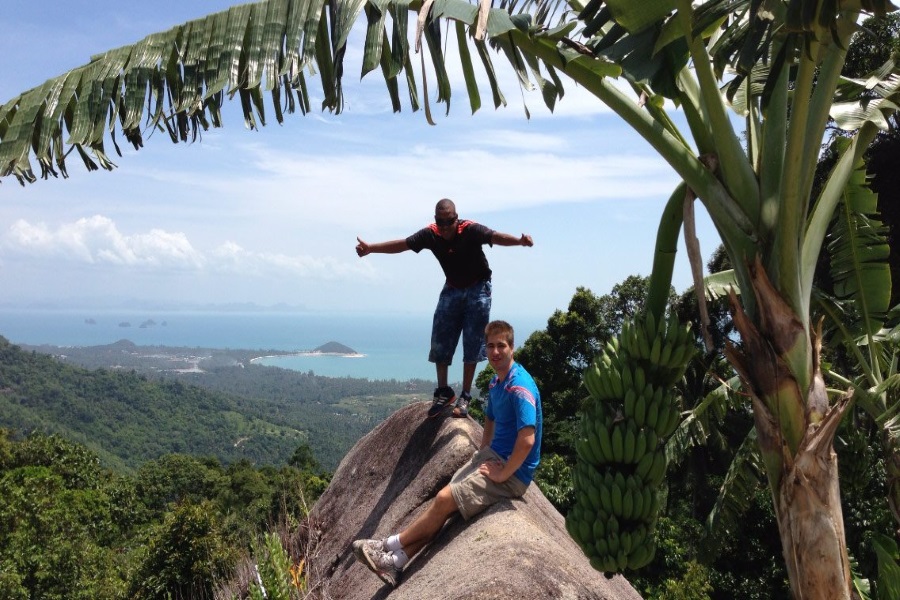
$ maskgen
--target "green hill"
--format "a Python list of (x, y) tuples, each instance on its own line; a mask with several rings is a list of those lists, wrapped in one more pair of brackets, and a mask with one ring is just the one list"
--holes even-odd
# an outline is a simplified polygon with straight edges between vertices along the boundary
[[(132, 470), (146, 461), (171, 453), (217, 457), (223, 464), (246, 458), (256, 464), (284, 465), (302, 441), (309, 445), (324, 468), (332, 471), (352, 444), (400, 406), (414, 399), (406, 382), (376, 382), (347, 378), (333, 379), (237, 361), (198, 372), (163, 374), (138, 369), (86, 368), (70, 364), (71, 359), (33, 351), (28, 352), (0, 337), (0, 425), (22, 433), (37, 431), (57, 434), (91, 448), (109, 467)], [(135, 355), (134, 346), (117, 350)], [(97, 352), (111, 352), (109, 346)]]

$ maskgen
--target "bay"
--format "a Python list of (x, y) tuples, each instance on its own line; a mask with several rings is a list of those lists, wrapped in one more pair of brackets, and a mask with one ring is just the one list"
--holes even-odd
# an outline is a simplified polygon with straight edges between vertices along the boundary
[[(127, 340), (142, 346), (159, 346), (259, 350), (261, 358), (257, 363), (333, 377), (357, 377), (371, 379), (414, 379), (435, 380), (435, 366), (427, 361), (430, 337), (431, 315), (413, 314), (359, 314), (307, 312), (99, 310), (81, 309), (59, 310), (1, 308), (0, 313), (0, 334), (14, 344), (69, 346), (97, 346)], [(266, 350), (289, 352), (308, 351), (334, 340), (363, 355), (358, 357), (319, 355), (266, 356)], [(522, 343), (530, 333), (546, 325), (546, 318), (524, 317), (515, 322), (518, 343)], [(457, 381), (462, 374), (461, 351), (457, 351), (450, 372), (450, 381)]]

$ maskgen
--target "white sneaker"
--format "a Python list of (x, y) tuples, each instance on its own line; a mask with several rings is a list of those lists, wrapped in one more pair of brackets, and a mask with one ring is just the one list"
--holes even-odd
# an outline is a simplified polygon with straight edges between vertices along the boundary
[[(398, 585), (400, 578), (400, 570), (395, 567), (392, 554), (391, 553), (376, 549), (376, 544), (380, 542), (379, 540), (359, 540), (353, 543), (355, 554), (358, 541), (359, 553), (356, 557), (361, 558), (361, 562), (386, 583), (394, 587)], [(367, 544), (367, 542), (375, 542), (375, 544)]]
[(372, 551), (381, 552), (385, 552), (384, 541), (379, 539), (359, 539), (361, 540), (356, 540), (352, 543), (352, 547), (354, 554), (359, 561), (365, 563), (364, 553), (363, 548), (366, 548)]

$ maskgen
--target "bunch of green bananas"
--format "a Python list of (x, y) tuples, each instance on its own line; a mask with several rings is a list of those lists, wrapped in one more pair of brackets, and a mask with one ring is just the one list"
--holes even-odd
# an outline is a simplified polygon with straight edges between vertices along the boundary
[(667, 320), (658, 320), (650, 313), (641, 318), (625, 322), (619, 336), (607, 344), (604, 350), (584, 372), (583, 379), (589, 394), (581, 413), (579, 436), (576, 441), (577, 460), (574, 475), (576, 501), (566, 518), (567, 529), (597, 569), (604, 572), (620, 572), (626, 569), (638, 569), (651, 562), (656, 550), (654, 533), (659, 510), (659, 496), (667, 465), (664, 442), (674, 431), (680, 420), (679, 398), (674, 389), (696, 351), (690, 325), (681, 325), (672, 313)]

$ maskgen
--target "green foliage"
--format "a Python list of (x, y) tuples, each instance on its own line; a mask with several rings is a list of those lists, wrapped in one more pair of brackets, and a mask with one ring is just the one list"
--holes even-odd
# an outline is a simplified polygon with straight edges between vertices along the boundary
[(573, 482), (573, 470), (571, 465), (567, 463), (565, 458), (557, 454), (542, 452), (541, 461), (535, 473), (535, 482), (545, 496), (561, 513), (566, 514), (575, 502)]
[(881, 576), (892, 571), (885, 561), (887, 554), (880, 552), (879, 542), (882, 532), (893, 530), (896, 526), (886, 502), (886, 475), (880, 449), (879, 429), (865, 413), (856, 410), (841, 426), (835, 444), (841, 475), (841, 494), (848, 549), (856, 560), (855, 571), (868, 580), (877, 593), (871, 596), (879, 599), (883, 584), (892, 587), (890, 577), (885, 579)]
[(719, 554), (713, 557), (710, 580), (715, 590), (716, 597), (761, 600), (782, 598), (786, 600), (790, 598), (787, 575), (783, 561), (777, 526), (768, 490), (761, 488), (753, 497), (752, 505), (746, 512), (740, 526), (731, 531)]
[[(877, 218), (877, 197), (867, 185), (867, 176), (864, 163), (860, 158), (845, 189), (834, 220), (828, 234), (828, 253), (831, 265), (830, 281), (835, 298), (855, 308), (853, 312), (864, 317), (862, 324), (842, 323), (849, 331), (853, 339), (862, 335), (873, 335), (881, 328), (889, 307), (891, 288), (888, 262), (889, 250), (887, 239), (887, 230)], [(835, 141), (840, 153), (846, 152), (849, 140), (839, 139)]]
[[(708, 445), (691, 442), (679, 450), (678, 467), (670, 469), (668, 477), (669, 500), (658, 523), (657, 539), (658, 547), (654, 560), (646, 567), (627, 576), (646, 598), (778, 598), (787, 596), (777, 531), (768, 498), (759, 484), (757, 470), (733, 522), (716, 533), (717, 554), (707, 555), (702, 551), (711, 544), (704, 522), (719, 497), (719, 490), (740, 446), (752, 427), (752, 416), (742, 407), (743, 397), (728, 393), (711, 403), (702, 419), (702, 429), (690, 429), (688, 437), (702, 434)], [(641, 278), (629, 278), (627, 285), (617, 286), (612, 295), (599, 297), (579, 287), (567, 313), (557, 312), (548, 322), (548, 330), (533, 335), (516, 357), (538, 378), (543, 400), (548, 382), (553, 397), (578, 400), (582, 372), (572, 367), (613, 334), (629, 311), (638, 310), (643, 286)], [(573, 449), (562, 444), (562, 452), (545, 451), (535, 480), (545, 495), (565, 514), (571, 505), (571, 458)], [(731, 372), (711, 354), (700, 358), (677, 385), (683, 391), (686, 409), (699, 403)], [(720, 348), (728, 335), (729, 322), (723, 301), (711, 305), (713, 343)], [(695, 297), (687, 292), (675, 306), (684, 320), (698, 321)], [(544, 429), (560, 429), (559, 419), (565, 412), (544, 407)], [(720, 252), (714, 258), (716, 271), (727, 267), (725, 255)], [(478, 378), (478, 386), (486, 386), (488, 374)], [(720, 374), (709, 378), (710, 368)]]
[(300, 594), (305, 586), (302, 576), (298, 574), (296, 580), (294, 574), (302, 569), (302, 565), (294, 566), (289, 555), (285, 550), (278, 535), (274, 533), (265, 533), (261, 544), (256, 544), (254, 548), (254, 555), (257, 561), (257, 570), (262, 586), (258, 583), (251, 584), (250, 594), (252, 598), (267, 598), (271, 600), (293, 600), (301, 598)]
[(863, 23), (863, 28), (854, 37), (848, 49), (844, 65), (844, 74), (851, 77), (860, 77), (866, 74), (874, 72), (887, 62), (893, 52), (900, 50), (900, 14), (892, 13), (880, 18), (868, 18)]
[(299, 432), (292, 430), (284, 437), (277, 435), (283, 429), (241, 413), (236, 400), (176, 381), (158, 382), (133, 372), (121, 372), (102, 369), (90, 371), (64, 364), (50, 356), (24, 352), (0, 337), (0, 379), (8, 383), (6, 393), (0, 395), (0, 421), (20, 431), (42, 431), (59, 433), (92, 449), (107, 465), (122, 469), (130, 469), (147, 460), (171, 453), (180, 453), (200, 455), (213, 454), (225, 461), (246, 457), (261, 461), (272, 456), (284, 461), (301, 439)]
[[(481, 397), (487, 397), (490, 382), (496, 374), (495, 370), (488, 364), (477, 375), (474, 384), (475, 388), (479, 390)], [(518, 351), (514, 351), (514, 356), (517, 360)]]
[[(640, 2), (597, 2), (566, 15), (552, 31), (545, 19), (556, 18), (557, 11), (525, 2), (520, 9), (536, 22), (528, 31), (514, 27), (510, 15), (495, 9), (489, 34), (506, 39), (537, 73), (540, 60), (586, 87), (649, 141), (705, 206), (734, 261), (737, 278), (745, 293), (741, 301), (753, 325), (766, 325), (762, 287), (750, 293), (750, 258), (756, 254), (775, 287), (773, 291), (799, 314), (803, 336), (797, 351), (779, 358), (806, 391), (813, 379), (808, 358), (815, 353), (806, 334), (814, 327), (807, 310), (813, 273), (825, 227), (848, 175), (838, 171), (823, 196), (810, 195), (810, 175), (830, 107), (863, 128), (854, 137), (862, 149), (872, 140), (875, 125), (888, 125), (885, 116), (896, 108), (896, 65), (891, 65), (854, 92), (852, 113), (831, 103), (856, 18), (853, 5), (838, 15), (835, 2), (766, 3), (766, 19), (753, 16), (762, 3), (751, 3), (749, 12), (726, 2), (680, 3), (676, 12), (670, 1)], [(528, 344), (519, 358), (538, 380), (545, 395), (546, 450), (571, 455), (572, 421), (581, 392), (575, 380), (604, 337), (603, 326), (615, 332), (617, 324), (576, 318), (592, 314), (592, 309), (575, 304), (549, 321), (547, 334), (534, 337), (535, 357), (528, 357)], [(83, 103), (85, 110), (76, 111), (80, 123), (106, 119), (95, 107), (127, 105), (131, 115), (142, 115), (144, 98), (115, 87), (100, 104), (79, 86), (89, 85), (92, 71), (78, 70), (66, 75), (73, 81), (61, 103), (46, 100), (59, 92), (58, 79), (8, 102), (3, 109), (13, 131), (24, 132), (6, 152), (6, 170), (25, 180), (35, 179), (27, 160), (33, 139), (55, 140), (39, 149), (43, 167), (53, 173), (49, 154), (61, 144), (62, 122), (72, 111), (48, 109)], [(784, 591), (783, 573), (765, 558), (780, 555), (764, 542), (774, 538), (771, 513), (759, 513), (759, 493), (747, 507), (746, 528), (733, 534), (742, 541), (723, 554), (739, 558), (736, 569), (709, 572), (715, 589), (739, 598), (780, 597)], [(680, 528), (709, 505), (710, 482), (721, 478), (723, 451), (690, 462), (672, 483), (675, 490), (692, 492), (690, 503), (669, 507)], [(246, 32), (260, 17), (251, 8), (227, 20), (234, 37), (227, 50), (242, 62), (262, 56), (267, 46)], [(348, 32), (365, 3), (357, 3), (333, 25), (334, 45), (321, 44), (305, 53), (320, 65), (339, 64)], [(264, 474), (251, 474), (246, 465), (237, 464), (221, 501), (234, 506), (248, 501), (248, 491), (262, 491)], [(684, 539), (669, 534), (661, 543), (661, 561), (677, 557), (666, 568), (692, 563), (692, 529), (686, 526)], [(180, 90), (183, 54), (169, 51), (153, 75), (164, 89)], [(581, 21), (585, 47), (609, 60), (571, 59), (575, 49), (560, 44), (561, 31), (578, 26)], [(727, 99), (747, 108), (747, 151), (740, 145), (720, 91), (727, 82)], [(80, 403), (66, 403), (65, 393), (51, 384), (40, 395), (81, 423), (93, 417)], [(209, 81), (208, 104), (200, 103), (198, 120), (205, 124), (207, 108), (215, 125), (226, 80)], [(340, 111), (340, 69), (318, 69), (327, 76), (324, 106)], [(808, 424), (784, 411), (776, 440), (787, 439), (793, 446)], [(694, 139), (688, 142), (663, 108), (660, 94), (682, 110)], [(606, 77), (621, 73), (648, 102), (629, 102)], [(95, 135), (68, 141), (82, 149), (91, 147), (102, 166), (111, 168)], [(171, 49), (181, 44), (184, 30), (181, 26), (150, 40)], [(126, 48), (99, 56), (94, 63), (120, 70)], [(248, 122), (255, 122), (249, 97), (259, 93), (257, 76), (241, 93)], [(123, 135), (138, 146), (142, 138), (135, 119), (120, 123)], [(782, 394), (777, 400), (805, 417), (804, 397)], [(695, 569), (679, 578), (697, 583), (690, 593), (705, 594), (705, 574)], [(556, 76), (553, 85), (542, 86), (549, 107), (563, 93)], [(367, 44), (363, 65), (375, 66), (381, 44)], [(785, 389), (763, 375), (751, 382), (756, 390)], [(860, 111), (856, 101), (872, 93), (891, 95)], [(862, 3), (866, 9), (881, 16), (892, 6), (885, 0)], [(779, 481), (783, 461), (766, 460), (771, 482)], [(224, 20), (189, 24), (219, 34)], [(843, 559), (841, 538), (821, 552)], [(761, 362), (761, 351), (743, 354), (744, 364)], [(186, 138), (192, 118), (182, 114), (181, 138)], [(9, 414), (19, 419), (32, 415), (11, 404)], [(681, 593), (667, 584), (656, 588), (659, 595)], [(698, 161), (717, 155), (718, 169)], [(280, 89), (289, 79), (266, 78)], [(439, 27), (426, 27), (430, 45)], [(102, 134), (103, 127), (73, 128)], [(802, 542), (785, 552), (805, 552)], [(880, 64), (859, 62), (865, 72)], [(232, 57), (210, 55), (213, 64)], [(399, 102), (395, 86), (388, 85), (393, 100)], [(299, 86), (301, 100), (308, 100), (304, 84)], [(144, 78), (124, 74), (143, 87)], [(771, 496), (778, 502), (780, 493), (774, 484)], [(276, 39), (283, 39), (283, 29), (273, 29)], [(734, 432), (725, 431), (721, 439), (734, 439)], [(886, 37), (894, 46), (895, 28)], [(767, 432), (759, 431), (764, 450)], [(752, 330), (741, 328), (745, 341)], [(699, 35), (716, 29), (716, 36)], [(671, 252), (662, 247), (657, 257)], [(540, 365), (542, 356), (553, 364)]]
[(0, 429), (0, 597), (13, 599), (22, 598), (62, 599), (211, 598), (214, 585), (231, 574), (243, 552), (272, 522), (296, 527), (327, 484), (327, 474), (299, 470), (291, 466), (256, 468), (244, 460), (224, 468), (217, 460), (169, 455), (141, 466), (134, 476), (119, 475), (99, 465), (99, 458), (83, 446), (52, 436), (34, 434), (17, 442), (8, 431)]
[(294, 453), (288, 463), (292, 467), (302, 470), (317, 472), (322, 471), (321, 466), (313, 454), (312, 450), (307, 443), (302, 443), (295, 449)]
[[(656, 525), (656, 553), (652, 562), (645, 568), (628, 575), (629, 581), (647, 598), (678, 597), (703, 598), (709, 586), (709, 573), (707, 568), (698, 569), (698, 549), (703, 533), (701, 524), (680, 509), (687, 503), (679, 502), (674, 507), (669, 505), (666, 516), (661, 516)], [(690, 595), (691, 590), (696, 595)]]
[(183, 502), (199, 503), (203, 498), (211, 498), (227, 486), (227, 477), (216, 459), (203, 460), (185, 455), (172, 454), (164, 456), (157, 460), (147, 462), (138, 469), (136, 480), (136, 492), (141, 503), (155, 516), (162, 515), (171, 505)]
[(119, 550), (128, 535), (127, 510), (119, 504), (123, 497), (113, 475), (98, 468), (97, 459), (83, 448), (54, 437), (34, 437), (20, 443), (11, 443), (4, 435), (2, 444), (8, 448), (7, 458), (0, 467), (0, 566), (0, 581), (3, 585), (4, 597), (18, 597), (56, 599), (116, 598), (124, 590), (128, 569)]
[(709, 569), (694, 560), (687, 562), (684, 578), (677, 580), (667, 580), (653, 597), (662, 600), (708, 600), (713, 589), (709, 581)]
[(216, 517), (216, 512), (207, 500), (198, 504), (182, 502), (166, 515), (162, 523), (156, 525), (151, 529), (145, 553), (139, 563), (136, 575), (132, 580), (129, 595), (135, 599), (155, 599), (163, 600), (171, 596), (178, 598), (212, 598), (215, 581), (227, 573), (230, 566), (237, 558), (235, 552), (225, 538)]

